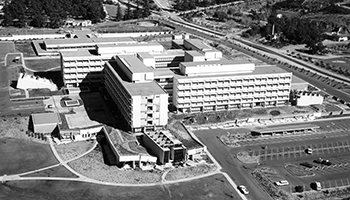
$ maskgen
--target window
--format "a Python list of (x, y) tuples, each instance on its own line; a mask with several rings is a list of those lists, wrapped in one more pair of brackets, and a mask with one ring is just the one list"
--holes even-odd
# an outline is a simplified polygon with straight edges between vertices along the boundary
[(147, 99), (148, 104), (149, 103), (153, 103), (153, 99)]

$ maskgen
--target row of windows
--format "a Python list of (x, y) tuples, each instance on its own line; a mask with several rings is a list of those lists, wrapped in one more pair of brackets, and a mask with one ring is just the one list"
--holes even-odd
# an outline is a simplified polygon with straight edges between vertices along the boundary
[(248, 79), (236, 79), (220, 80), (206, 81), (190, 82), (178, 83), (179, 86), (198, 86), (208, 84), (212, 85), (223, 84), (241, 83), (246, 82), (246, 83), (263, 82), (267, 82), (276, 81), (274, 82), (281, 81), (290, 81), (291, 79), (291, 77), (289, 76), (287, 77), (276, 77), (262, 78), (258, 78), (252, 79), (254, 78)]
[[(234, 105), (229, 105), (232, 106), (236, 106), (241, 104), (242, 103), (246, 103), (250, 104), (251, 103), (262, 102), (266, 103), (270, 101), (277, 102), (275, 101), (279, 98), (275, 97), (270, 97), (272, 98), (265, 98), (267, 99), (259, 98), (248, 98), (246, 99), (229, 101), (225, 100), (219, 101), (211, 101), (197, 102), (193, 102), (189, 103), (189, 102), (182, 103), (178, 103), (177, 106), (178, 108), (182, 108), (187, 107), (197, 106), (220, 105), (224, 104), (226, 105), (234, 103), (237, 103)], [(285, 100), (284, 98), (283, 100)]]
[[(243, 86), (235, 87), (228, 87), (210, 88), (192, 89), (192, 90), (190, 89), (178, 90), (178, 93), (182, 94), (187, 93), (210, 93), (215, 92), (213, 93), (220, 92), (229, 92), (242, 91), (240, 90), (246, 91), (262, 89), (271, 90), (289, 91), (289, 89), (278, 89), (280, 88), (278, 85), (274, 87), (261, 86), (257, 87), (241, 87)], [(281, 87), (285, 87), (289, 86), (289, 84), (287, 85), (281, 85)], [(253, 91), (256, 92), (258, 91)]]

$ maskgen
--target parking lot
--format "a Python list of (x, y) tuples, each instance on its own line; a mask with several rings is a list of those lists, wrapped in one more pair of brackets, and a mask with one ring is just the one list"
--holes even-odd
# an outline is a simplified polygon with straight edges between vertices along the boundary
[[(294, 191), (295, 186), (299, 185), (303, 186), (305, 190), (312, 190), (310, 184), (315, 181), (321, 182), (322, 188), (332, 188), (342, 186), (350, 185), (350, 141), (348, 136), (344, 136), (340, 137), (336, 137), (324, 139), (310, 140), (304, 140), (297, 142), (278, 143), (268, 146), (257, 146), (241, 147), (242, 150), (248, 151), (250, 155), (260, 156), (260, 166), (265, 167), (269, 167), (277, 171), (277, 173), (268, 175), (272, 182), (282, 180), (286, 180), (290, 183), (289, 186), (282, 186), (289, 191)], [(298, 166), (313, 175), (310, 176), (298, 177), (291, 174), (285, 167), (288, 164), (292, 164)], [(325, 160), (329, 160), (330, 164), (328, 165), (316, 161), (320, 158)], [(312, 154), (308, 154), (305, 150), (309, 148), (312, 148)], [(302, 166), (301, 163), (307, 163), (311, 166)]]
[[(349, 153), (350, 155), (350, 141), (337, 141), (335, 142), (329, 142), (306, 145), (286, 146), (274, 148), (269, 148), (254, 150), (249, 151), (249, 155), (260, 156), (261, 162), (266, 161), (278, 160), (285, 159), (298, 158), (316, 156), (321, 156), (330, 154)], [(313, 150), (312, 154), (305, 153), (305, 149), (310, 148)]]

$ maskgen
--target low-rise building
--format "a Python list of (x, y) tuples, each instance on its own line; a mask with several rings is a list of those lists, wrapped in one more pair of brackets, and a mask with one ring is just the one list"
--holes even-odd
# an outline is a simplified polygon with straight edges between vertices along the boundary
[(61, 121), (58, 114), (56, 113), (38, 113), (36, 114), (32, 114), (31, 116), (30, 125), (33, 129), (31, 130), (35, 133), (51, 134), (56, 127), (61, 123)]
[(81, 38), (77, 38), (55, 39), (45, 39), (43, 42), (43, 46), (46, 51), (70, 51), (80, 49), (96, 50), (96, 45), (101, 45), (130, 44), (134, 44), (138, 42), (129, 37), (104, 38), (97, 38), (79, 37)]
[(314, 92), (302, 91), (304, 92), (298, 92), (296, 95), (296, 105), (299, 106), (319, 105), (323, 104), (324, 98), (321, 94)]
[(203, 54), (205, 58), (205, 60), (220, 60), (222, 57), (222, 52), (216, 49), (205, 43), (201, 40), (197, 39), (185, 39), (183, 43), (185, 49), (188, 50), (193, 50), (199, 52)]
[(180, 141), (178, 140), (167, 131), (162, 131), (158, 132), (145, 132), (143, 136), (143, 143), (146, 148), (149, 149), (150, 152), (157, 157), (157, 162), (161, 164), (165, 164), (171, 162), (172, 162), (176, 163), (185, 161), (186, 157), (186, 149)]

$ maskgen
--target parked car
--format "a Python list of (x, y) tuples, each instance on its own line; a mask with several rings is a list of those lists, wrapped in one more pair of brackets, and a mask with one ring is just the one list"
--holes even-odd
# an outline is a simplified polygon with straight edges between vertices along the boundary
[(310, 148), (306, 148), (308, 149), (305, 149), (305, 153), (308, 154), (312, 154), (313, 152), (314, 151)]
[(242, 192), (241, 193), (245, 195), (249, 194), (249, 192), (245, 186), (244, 185), (240, 185), (239, 187), (238, 185), (238, 189)]
[(329, 166), (333, 164), (328, 160), (320, 158), (316, 159), (315, 158), (314, 162), (320, 164), (326, 165)]
[(286, 180), (281, 180), (274, 183), (278, 186), (284, 186), (289, 185), (289, 182)]
[(314, 167), (314, 165), (308, 162), (303, 162), (299, 164), (308, 168), (310, 168)]
[(317, 181), (313, 182), (312, 182), (310, 186), (312, 187), (310, 188), (313, 188), (315, 190), (321, 190), (322, 188), (321, 183)]

